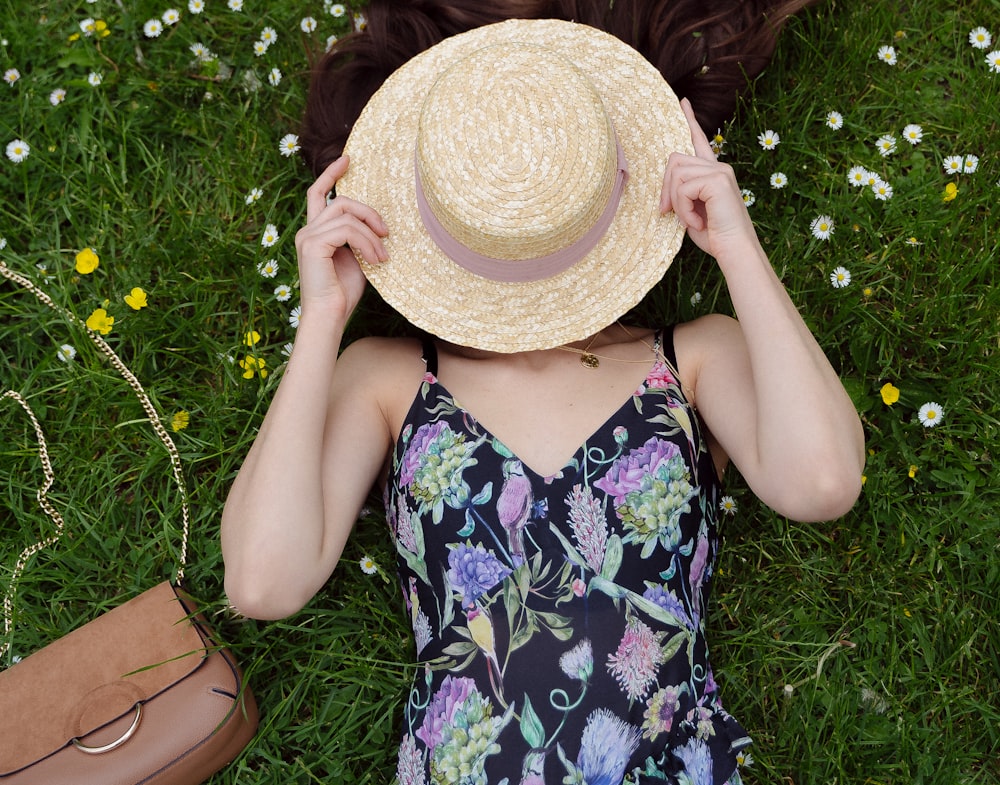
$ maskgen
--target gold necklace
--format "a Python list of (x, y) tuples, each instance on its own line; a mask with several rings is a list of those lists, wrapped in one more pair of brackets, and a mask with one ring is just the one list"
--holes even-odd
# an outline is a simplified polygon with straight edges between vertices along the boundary
[(595, 369), (599, 367), (600, 363), (599, 357), (591, 352), (590, 350), (600, 333), (600, 331), (593, 335), (584, 350), (578, 350), (573, 347), (563, 346), (558, 347), (572, 352), (576, 352), (580, 353), (580, 363), (585, 367), (589, 369)]
[[(617, 362), (634, 364), (641, 363), (649, 363), (648, 359), (636, 360), (629, 360), (592, 353), (591, 348), (602, 331), (595, 334), (584, 348), (580, 349), (565, 345), (561, 345), (554, 348), (580, 355), (580, 362), (586, 369), (599, 369), (601, 359)], [(638, 341), (650, 349), (654, 357), (658, 357), (659, 353), (655, 346), (650, 345), (647, 341), (637, 337), (620, 322), (615, 323), (631, 338)]]

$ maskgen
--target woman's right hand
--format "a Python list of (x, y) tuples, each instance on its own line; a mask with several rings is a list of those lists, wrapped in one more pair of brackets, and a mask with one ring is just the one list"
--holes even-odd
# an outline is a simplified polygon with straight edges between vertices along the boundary
[(349, 161), (345, 155), (331, 164), (307, 190), (307, 224), (297, 232), (295, 241), (298, 259), (302, 313), (324, 312), (335, 318), (346, 320), (357, 305), (363, 293), (366, 280), (354, 253), (358, 252), (367, 263), (375, 264), (388, 259), (382, 240), (388, 233), (384, 221), (374, 209), (360, 202), (339, 196), (328, 202), (327, 196), (348, 169)]

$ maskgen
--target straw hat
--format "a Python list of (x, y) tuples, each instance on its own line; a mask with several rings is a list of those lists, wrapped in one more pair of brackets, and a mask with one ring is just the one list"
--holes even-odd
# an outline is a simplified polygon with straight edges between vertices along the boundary
[(413, 324), (450, 342), (500, 353), (550, 348), (595, 334), (633, 307), (666, 272), (683, 240), (683, 230), (673, 215), (660, 216), (659, 199), (667, 158), (672, 151), (693, 152), (689, 128), (674, 93), (647, 59), (615, 37), (585, 25), (556, 20), (509, 20), (448, 38), (404, 64), (376, 92), (354, 125), (345, 149), (351, 160), (349, 171), (337, 184), (337, 193), (369, 204), (383, 216), (390, 234), (385, 240), (388, 262), (361, 267), (383, 298)]

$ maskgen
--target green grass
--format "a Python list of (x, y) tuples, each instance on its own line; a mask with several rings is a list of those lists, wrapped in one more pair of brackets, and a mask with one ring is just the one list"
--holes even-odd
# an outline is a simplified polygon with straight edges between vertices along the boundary
[[(820, 5), (789, 25), (774, 61), (725, 135), (724, 156), (757, 199), (750, 209), (775, 266), (840, 373), (865, 421), (869, 452), (863, 496), (851, 514), (827, 525), (796, 525), (766, 510), (735, 477), (731, 488), (740, 508), (728, 526), (715, 592), (713, 656), (728, 707), (756, 737), (746, 781), (761, 785), (993, 785), (1000, 781), (1000, 501), (995, 464), (1000, 449), (1000, 240), (1000, 74), (989, 73), (984, 51), (969, 46), (968, 31), (982, 24), (999, 38), (1000, 2), (868, 4), (853, 0)], [(394, 773), (395, 718), (408, 684), (410, 644), (377, 500), (360, 522), (336, 575), (305, 611), (279, 623), (237, 622), (223, 613), (218, 527), (221, 506), (279, 379), (295, 298), (278, 303), (273, 288), (296, 285), (293, 234), (302, 221), (307, 172), (300, 160), (279, 155), (278, 139), (297, 129), (309, 56), (350, 23), (325, 13), (322, 3), (248, 0), (241, 14), (214, 0), (155, 39), (143, 37), (142, 24), (168, 8), (159, 2), (0, 2), (0, 67), (21, 72), (14, 85), (0, 84), (0, 144), (22, 138), (32, 150), (21, 164), (0, 158), (0, 259), (44, 283), (54, 299), (84, 319), (101, 306), (116, 318), (108, 339), (144, 383), (167, 422), (182, 409), (191, 415), (188, 427), (176, 432), (195, 511), (188, 578), (245, 666), (262, 709), (261, 732), (241, 758), (212, 783), (386, 782)], [(12, 652), (24, 655), (173, 572), (177, 557), (179, 506), (165, 454), (131, 393), (77, 329), (6, 283), (0, 285), (0, 385), (26, 394), (47, 431), (58, 477), (50, 497), (67, 519), (64, 541), (35, 558), (19, 584)], [(9, 401), (0, 410), (0, 593), (7, 589), (16, 554), (50, 526), (33, 501), (41, 473), (29, 423)], [(710, 262), (689, 248), (641, 309), (644, 319), (672, 320), (730, 308), (721, 278)], [(357, 314), (351, 333), (396, 331), (398, 324), (373, 297)], [(877, 171), (896, 191), (887, 203), (846, 182), (853, 164)], [(946, 176), (941, 161), (952, 154), (980, 156), (975, 173)], [(928, 400), (945, 407), (940, 426), (923, 428), (916, 412)], [(108, 36), (70, 39), (87, 16), (107, 22)], [(93, 274), (75, 273), (74, 256), (88, 246), (101, 258)], [(836, 223), (829, 241), (813, 239), (808, 224), (821, 213)], [(279, 40), (259, 59), (251, 49), (265, 25), (276, 29)], [(249, 355), (265, 362), (268, 375), (245, 379), (239, 362)], [(149, 307), (134, 312), (122, 299), (137, 285), (149, 294)], [(189, 46), (199, 41), (220, 57), (215, 63), (193, 64)], [(895, 153), (881, 158), (873, 142), (889, 132), (898, 138)], [(755, 139), (766, 128), (780, 133), (778, 148), (765, 152)], [(828, 276), (839, 265), (851, 271), (851, 285), (833, 289)], [(900, 134), (907, 123), (921, 124), (925, 137), (913, 147)], [(356, 565), (368, 553), (383, 567), (379, 575), (365, 576)], [(889, 381), (901, 391), (898, 402), (887, 406), (878, 391)], [(258, 275), (257, 264), (275, 258), (280, 268), (273, 280)], [(271, 249), (259, 243), (269, 222), (282, 236)], [(896, 66), (875, 59), (881, 45), (896, 47)], [(71, 363), (58, 360), (56, 348), (68, 342), (79, 352)], [(839, 132), (823, 125), (830, 109), (845, 115)], [(319, 21), (315, 33), (301, 33), (298, 21), (309, 13)], [(775, 170), (788, 175), (787, 189), (769, 187)], [(68, 91), (60, 106), (48, 103), (55, 88)], [(949, 181), (959, 188), (954, 201), (941, 198)], [(277, 87), (266, 80), (273, 66), (284, 74)], [(86, 81), (93, 69), (105, 78), (97, 88)], [(249, 329), (262, 336), (255, 347), (244, 344)], [(250, 205), (244, 197), (257, 186), (264, 194)]]

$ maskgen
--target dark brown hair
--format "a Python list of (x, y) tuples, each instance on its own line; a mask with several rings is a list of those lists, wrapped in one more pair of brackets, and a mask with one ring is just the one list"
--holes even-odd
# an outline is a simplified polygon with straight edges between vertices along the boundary
[[(300, 134), (303, 154), (316, 175), (341, 154), (353, 124), (370, 97), (393, 71), (417, 54), (452, 35), (509, 18), (560, 18), (587, 24), (609, 32), (634, 47), (655, 65), (679, 96), (690, 98), (701, 126), (711, 135), (734, 113), (738, 96), (766, 66), (775, 48), (778, 33), (786, 19), (816, 0), (590, 0), (370, 0), (366, 12), (366, 30), (342, 38), (314, 67)], [(387, 133), (392, 133), (391, 118), (387, 118)]]

